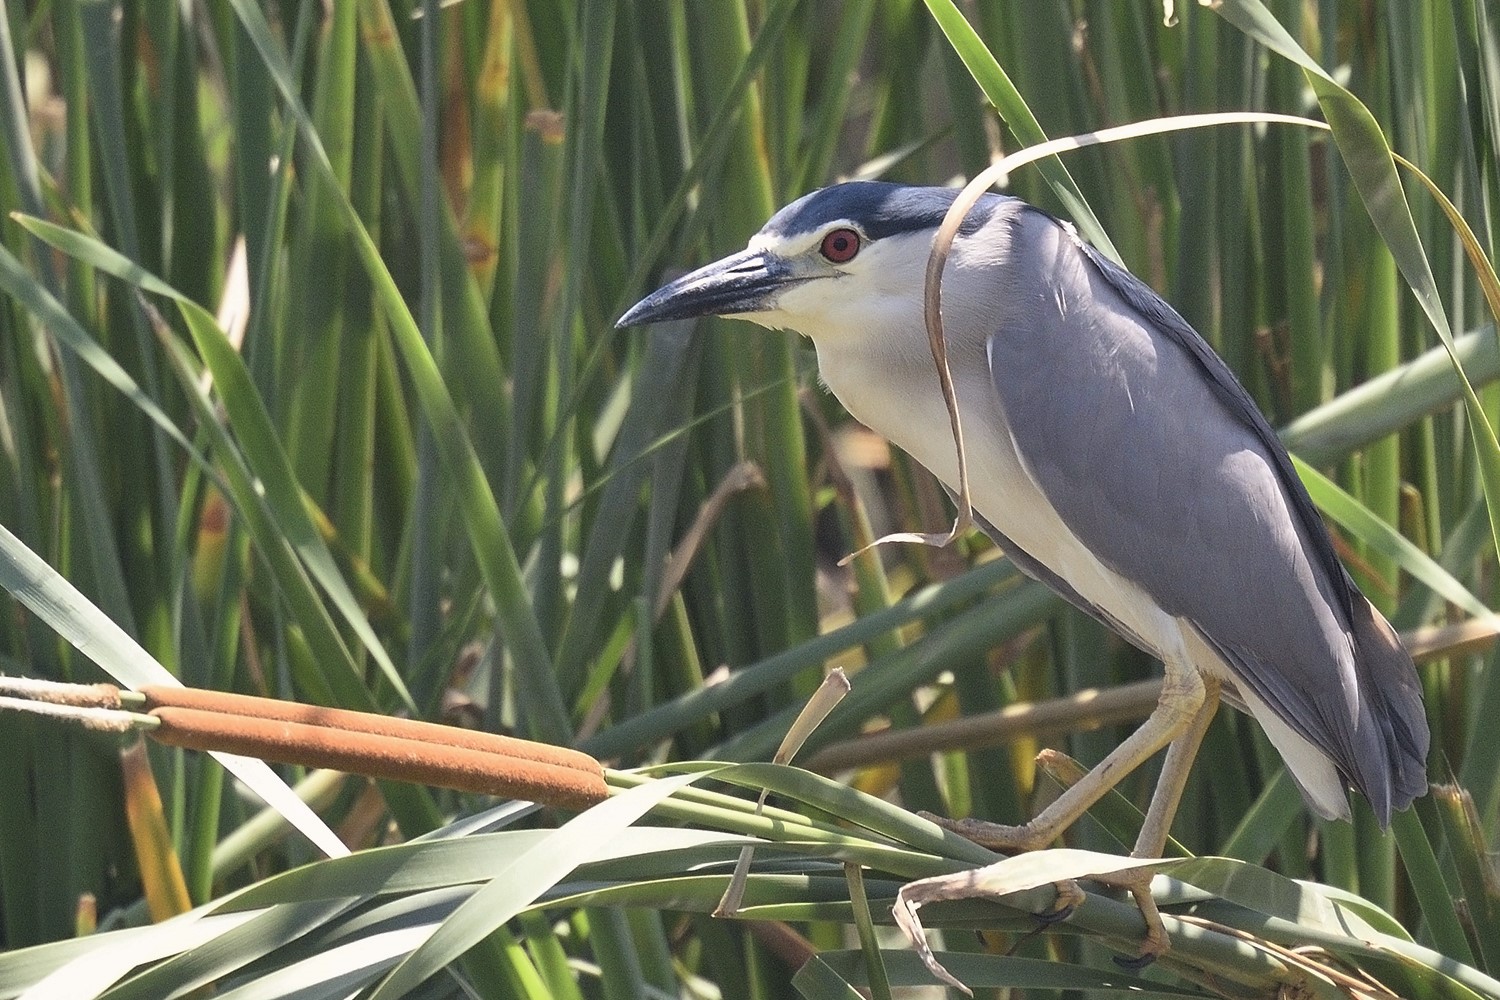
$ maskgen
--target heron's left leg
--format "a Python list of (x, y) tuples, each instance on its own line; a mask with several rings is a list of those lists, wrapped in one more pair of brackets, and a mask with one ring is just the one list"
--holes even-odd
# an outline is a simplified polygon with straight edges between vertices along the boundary
[[(1158, 781), (1132, 854), (1136, 858), (1154, 858), (1161, 857), (1193, 762), (1219, 705), (1221, 684), (1214, 678), (1204, 677), (1205, 698), (1186, 729), (1170, 743)], [(1146, 935), (1134, 960), (1120, 960), (1120, 964), (1131, 969), (1141, 968), (1168, 950), (1169, 940), (1151, 892), (1152, 872), (1142, 871), (1101, 880), (1118, 888), (1128, 890), (1136, 902), (1146, 927)]]
[[(973, 820), (951, 821), (929, 816), (943, 826), (992, 849), (1031, 850), (1046, 846), (1127, 774), (1162, 746), (1171, 748), (1139, 838), (1134, 856), (1160, 856), (1188, 771), (1218, 703), (1219, 681), (1202, 675), (1180, 648), (1175, 656), (1164, 657), (1165, 677), (1157, 708), (1147, 720), (1097, 766), (1028, 823), (1016, 828)], [(1142, 967), (1168, 949), (1168, 938), (1150, 890), (1152, 873), (1147, 871), (1102, 877), (1095, 880), (1130, 891), (1141, 912), (1147, 933), (1139, 954), (1129, 967)], [(1059, 905), (1069, 894), (1059, 885)]]
[[(1184, 657), (1169, 659), (1161, 693), (1156, 709), (1139, 727), (1081, 779), (1028, 822), (1020, 826), (1008, 826), (971, 819), (955, 821), (923, 814), (938, 824), (993, 850), (1026, 851), (1046, 847), (1130, 772), (1163, 747), (1175, 742), (1197, 719), (1206, 695), (1205, 679)], [(1169, 813), (1164, 818), (1169, 825), (1171, 817)]]
[(1170, 743), (1157, 784), (1132, 853), (1135, 858), (1161, 858), (1170, 830), (1171, 822), (1177, 811), (1190, 770), (1218, 707), (1220, 699), (1220, 681), (1204, 676), (1204, 699), (1186, 729)]

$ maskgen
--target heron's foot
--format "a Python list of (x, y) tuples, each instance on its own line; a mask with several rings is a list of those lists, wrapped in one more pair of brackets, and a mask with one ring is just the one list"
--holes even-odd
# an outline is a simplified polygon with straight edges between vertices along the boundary
[(1159, 911), (1151, 891), (1151, 883), (1155, 873), (1141, 870), (1106, 876), (1096, 876), (1094, 880), (1104, 885), (1129, 891), (1139, 910), (1145, 926), (1145, 935), (1137, 955), (1131, 958), (1117, 957), (1113, 959), (1116, 964), (1127, 971), (1136, 972), (1145, 968), (1170, 949), (1170, 941)]
[(1036, 850), (1046, 846), (1052, 838), (1045, 833), (1037, 831), (1032, 825), (1012, 826), (993, 823), (971, 818), (955, 820), (942, 817), (923, 811), (918, 814), (942, 827), (990, 850), (1012, 853)]
[(1069, 879), (1053, 883), (1056, 894), (1052, 907), (1048, 910), (1032, 913), (1036, 920), (1043, 926), (1049, 926), (1066, 920), (1081, 905), (1086, 901), (1086, 895), (1075, 880)]

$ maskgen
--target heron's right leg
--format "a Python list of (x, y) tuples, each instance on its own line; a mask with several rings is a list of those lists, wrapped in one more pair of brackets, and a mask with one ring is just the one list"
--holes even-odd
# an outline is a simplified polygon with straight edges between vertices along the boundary
[[(1190, 729), (1198, 718), (1209, 694), (1203, 676), (1185, 659), (1169, 663), (1157, 707), (1141, 726), (1080, 780), (1061, 795), (1034, 818), (1021, 826), (1010, 826), (969, 819), (954, 821), (931, 817), (941, 825), (991, 850), (1020, 851), (1040, 849), (1051, 843), (1099, 799), (1148, 758)], [(1157, 821), (1170, 826), (1171, 816), (1166, 814)], [(1175, 813), (1175, 798), (1169, 803)]]
[[(1220, 681), (1206, 677), (1204, 699), (1184, 730), (1171, 743), (1132, 855), (1136, 858), (1154, 858), (1161, 857), (1190, 769), (1218, 707), (1220, 696)], [(1140, 870), (1104, 878), (1099, 881), (1130, 892), (1141, 913), (1146, 932), (1137, 956), (1131, 960), (1115, 959), (1122, 967), (1133, 970), (1141, 969), (1169, 949), (1169, 939), (1150, 889), (1154, 876), (1149, 870)]]

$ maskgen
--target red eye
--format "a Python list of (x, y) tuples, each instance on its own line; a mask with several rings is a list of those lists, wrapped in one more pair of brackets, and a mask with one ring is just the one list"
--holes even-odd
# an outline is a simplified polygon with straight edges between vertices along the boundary
[(820, 249), (821, 254), (830, 262), (836, 264), (846, 263), (854, 258), (860, 250), (861, 240), (858, 232), (847, 228), (839, 228), (831, 231), (823, 238)]

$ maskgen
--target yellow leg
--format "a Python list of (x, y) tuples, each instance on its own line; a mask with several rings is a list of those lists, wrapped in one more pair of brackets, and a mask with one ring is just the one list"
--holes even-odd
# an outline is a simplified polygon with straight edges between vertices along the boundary
[[(1132, 855), (1137, 858), (1156, 858), (1161, 856), (1192, 765), (1219, 704), (1220, 684), (1216, 679), (1204, 678), (1205, 698), (1185, 730), (1170, 743), (1160, 776)], [(1130, 892), (1141, 913), (1146, 933), (1136, 958), (1132, 960), (1116, 959), (1125, 968), (1137, 970), (1149, 964), (1168, 950), (1170, 942), (1150, 888), (1154, 875), (1148, 871), (1099, 880)]]
[[(1173, 668), (1170, 662), (1156, 710), (1135, 732), (1083, 778), (1028, 823), (1021, 826), (1007, 826), (968, 819), (955, 822), (932, 817), (943, 826), (989, 848), (999, 850), (1034, 850), (1047, 846), (1109, 790), (1164, 745), (1169, 749), (1132, 857), (1160, 857), (1194, 760), (1220, 701), (1220, 682), (1202, 676), (1192, 666)], [(1152, 871), (1140, 871), (1096, 879), (1105, 884), (1129, 891), (1140, 910), (1146, 931), (1138, 957), (1120, 964), (1139, 970), (1169, 949), (1169, 940), (1151, 891)], [(1068, 913), (1083, 897), (1076, 884), (1058, 885), (1057, 914)]]
[[(1143, 724), (1093, 769), (1029, 822), (1020, 826), (1008, 826), (969, 819), (954, 821), (931, 817), (941, 825), (991, 850), (1024, 851), (1047, 847), (1099, 799), (1148, 758), (1192, 728), (1198, 720), (1209, 694), (1205, 680), (1191, 664), (1169, 665), (1157, 706)], [(1156, 822), (1169, 825), (1181, 787)], [(1218, 683), (1213, 684), (1216, 705)], [(1196, 740), (1191, 749), (1196, 752)], [(1151, 809), (1156, 810), (1155, 798)]]
[(1203, 678), (1205, 696), (1186, 729), (1171, 742), (1142, 827), (1132, 853), (1135, 858), (1161, 858), (1192, 765), (1218, 707), (1220, 698), (1220, 682), (1212, 678)]

